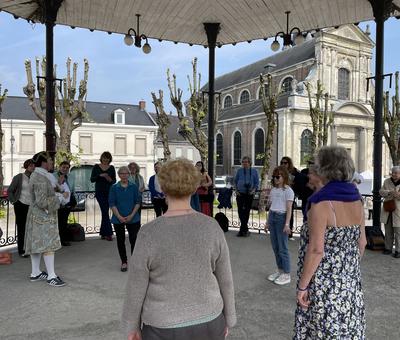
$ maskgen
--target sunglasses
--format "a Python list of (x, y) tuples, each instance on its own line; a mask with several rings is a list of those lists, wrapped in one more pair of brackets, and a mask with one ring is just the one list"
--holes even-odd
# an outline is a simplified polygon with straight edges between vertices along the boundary
[(271, 176), (273, 177), (271, 178), (275, 179), (279, 180), (282, 176), (278, 175)]

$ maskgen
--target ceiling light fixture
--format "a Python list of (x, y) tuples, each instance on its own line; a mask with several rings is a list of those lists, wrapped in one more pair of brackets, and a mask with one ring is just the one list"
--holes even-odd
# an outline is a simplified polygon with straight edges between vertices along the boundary
[[(136, 14), (137, 20), (137, 29), (129, 28), (128, 33), (124, 36), (124, 41), (126, 45), (131, 46), (134, 42), (134, 45), (138, 48), (142, 47), (143, 52), (148, 55), (151, 51), (151, 46), (149, 45), (147, 36), (143, 34), (140, 34), (139, 26), (140, 14)], [(141, 43), (142, 39), (146, 41), (143, 47), (141, 45)], [(133, 37), (131, 33), (135, 34), (134, 35), (134, 39)]]
[[(290, 47), (294, 45), (299, 45), (304, 42), (304, 38), (301, 31), (298, 27), (293, 27), (289, 32), (289, 17), (290, 11), (286, 11), (285, 13), (287, 17), (286, 33), (282, 31), (277, 33), (274, 40), (271, 45), (271, 49), (275, 52), (279, 50), (280, 46), (280, 44), (277, 38), (280, 37), (283, 39), (283, 48), (285, 49)], [(296, 34), (293, 42), (292, 38), (292, 35)]]

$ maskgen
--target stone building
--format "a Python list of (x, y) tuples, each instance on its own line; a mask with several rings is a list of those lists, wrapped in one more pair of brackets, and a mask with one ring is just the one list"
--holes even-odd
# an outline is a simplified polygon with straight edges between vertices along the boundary
[[(271, 166), (275, 166), (282, 156), (288, 156), (292, 158), (296, 167), (303, 168), (310, 154), (311, 131), (312, 127), (309, 112), (309, 103), (305, 83), (310, 82), (315, 92), (318, 79), (322, 82), (324, 89), (329, 95), (329, 106), (334, 115), (334, 124), (329, 133), (329, 144), (343, 145), (353, 157), (358, 172), (372, 170), (373, 131), (374, 121), (370, 98), (374, 95), (371, 83), (367, 92), (367, 77), (371, 76), (371, 61), (374, 44), (369, 35), (354, 25), (346, 25), (341, 27), (321, 30), (313, 36), (309, 35), (304, 43), (285, 50), (217, 78), (215, 82), (216, 90), (221, 92), (222, 109), (219, 114), (215, 138), (216, 162), (216, 175), (232, 175), (239, 166), (242, 157), (247, 154), (252, 158), (254, 167), (260, 169), (264, 161), (257, 155), (264, 154), (264, 147), (266, 120), (261, 104), (259, 78), (260, 74), (272, 73), (273, 91), (280, 94), (278, 98), (278, 120), (273, 149)], [(388, 173), (390, 158), (386, 147), (383, 152), (384, 166), (384, 173)]]

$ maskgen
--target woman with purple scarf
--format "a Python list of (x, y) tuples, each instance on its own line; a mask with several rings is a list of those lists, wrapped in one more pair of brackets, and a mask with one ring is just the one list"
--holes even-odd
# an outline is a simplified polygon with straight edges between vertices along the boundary
[(308, 215), (308, 229), (303, 232), (299, 253), (297, 293), (297, 306), (295, 320), (294, 339), (365, 339), (365, 322), (364, 299), (361, 283), (360, 262), (366, 243), (363, 208), (360, 195), (356, 187), (350, 182), (354, 172), (354, 163), (345, 148), (337, 146), (321, 148), (316, 157), (316, 173), (322, 179), (324, 186), (309, 198), (310, 208)]

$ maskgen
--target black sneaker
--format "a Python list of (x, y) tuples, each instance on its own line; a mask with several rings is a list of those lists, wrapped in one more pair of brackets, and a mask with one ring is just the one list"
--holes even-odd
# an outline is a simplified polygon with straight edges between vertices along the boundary
[(55, 277), (57, 278), (53, 278), (49, 280), (47, 280), (47, 284), (51, 286), (57, 287), (61, 287), (65, 285), (65, 282), (59, 277)]
[(392, 256), (395, 258), (400, 258), (400, 253), (397, 251), (396, 250)]
[(382, 253), (382, 254), (387, 255), (391, 255), (392, 253), (392, 251), (387, 249), (385, 249)]
[(34, 276), (35, 277), (30, 276), (30, 281), (33, 282), (45, 280), (47, 280), (48, 274), (44, 271), (39, 274), (40, 275)]

